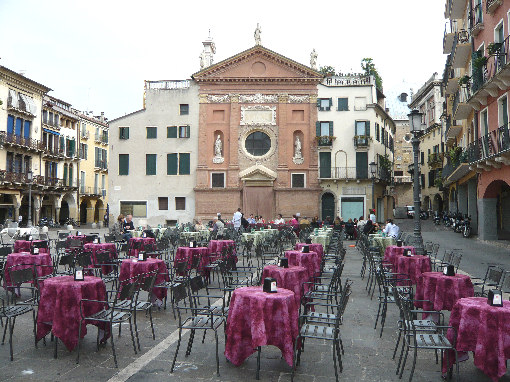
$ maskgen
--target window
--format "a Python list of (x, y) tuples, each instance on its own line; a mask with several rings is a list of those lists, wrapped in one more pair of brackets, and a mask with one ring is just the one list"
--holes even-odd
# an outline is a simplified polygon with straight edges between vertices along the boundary
[(332, 98), (321, 98), (317, 100), (317, 105), (320, 111), (329, 111), (331, 110), (332, 102)]
[(179, 156), (179, 175), (189, 175), (190, 173), (190, 153), (180, 153)]
[(129, 173), (129, 154), (119, 154), (119, 175), (128, 175)]
[(156, 175), (156, 158), (157, 158), (156, 154), (146, 154), (146, 175)]
[(359, 179), (368, 179), (368, 152), (356, 152), (356, 178)]
[(500, 126), (504, 126), (505, 128), (508, 124), (508, 109), (507, 98), (506, 96), (499, 98), (498, 104), (499, 124)]
[(146, 127), (146, 138), (149, 139), (156, 139), (157, 137), (157, 127)]
[(167, 129), (167, 138), (177, 138), (177, 126), (168, 126)]
[(488, 134), (488, 114), (487, 109), (486, 109), (481, 112), (481, 132), (484, 136)]
[(348, 98), (338, 98), (338, 111), (347, 111), (349, 110), (348, 105)]
[(375, 137), (378, 142), (380, 141), (380, 127), (378, 123), (375, 123)]
[(159, 210), (168, 210), (168, 197), (158, 197), (158, 204)]
[(120, 201), (120, 213), (125, 216), (129, 214), (136, 218), (147, 218), (147, 203), (144, 201)]
[(178, 154), (174, 153), (170, 154), (167, 154), (167, 175), (177, 175), (178, 163)]
[(190, 138), (190, 126), (179, 126), (179, 138)]
[(305, 174), (303, 173), (295, 173), (291, 174), (291, 187), (294, 188), (304, 188), (305, 186)]
[(211, 187), (214, 188), (225, 188), (225, 174), (223, 173), (212, 173), (211, 176)]
[(187, 104), (180, 104), (180, 115), (188, 115), (189, 113), (189, 105)]
[(425, 152), (421, 151), (421, 157), (420, 162), (423, 166), (424, 162), (424, 153)]
[(129, 139), (129, 127), (119, 127), (119, 139)]
[(190, 175), (190, 153), (172, 153), (167, 155), (167, 175)]
[(356, 128), (355, 135), (358, 136), (369, 136), (370, 134), (370, 122), (368, 121), (356, 121)]
[(184, 197), (175, 197), (175, 209), (178, 210), (185, 210), (185, 202), (186, 198)]
[(88, 157), (88, 145), (83, 143), (80, 143), (80, 147), (79, 154), (80, 159), (82, 159), (86, 160)]
[(319, 152), (319, 177), (322, 178), (331, 178), (331, 153), (329, 152)]
[(421, 174), (421, 188), (424, 189), (425, 187), (425, 174)]
[(316, 130), (317, 136), (333, 136), (333, 123), (332, 121), (328, 121), (326, 122), (320, 122), (319, 128), (320, 128), (317, 132)]
[(366, 101), (366, 97), (355, 97), (355, 101), (354, 108), (356, 111), (362, 111), (366, 110), (366, 106), (367, 102)]
[(403, 176), (403, 171), (394, 171), (394, 176)]
[(245, 147), (248, 153), (254, 156), (262, 156), (266, 154), (270, 150), (271, 146), (271, 140), (268, 135), (261, 131), (256, 131), (250, 134), (249, 134), (245, 141)]

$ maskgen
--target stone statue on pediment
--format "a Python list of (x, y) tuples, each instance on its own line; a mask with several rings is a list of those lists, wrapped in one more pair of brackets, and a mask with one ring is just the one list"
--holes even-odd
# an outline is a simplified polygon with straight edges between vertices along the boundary
[(310, 55), (310, 67), (315, 70), (317, 70), (317, 58), (318, 56), (314, 48)]
[(257, 27), (254, 33), (255, 43), (257, 45), (261, 45), (261, 29), (258, 23), (257, 22)]

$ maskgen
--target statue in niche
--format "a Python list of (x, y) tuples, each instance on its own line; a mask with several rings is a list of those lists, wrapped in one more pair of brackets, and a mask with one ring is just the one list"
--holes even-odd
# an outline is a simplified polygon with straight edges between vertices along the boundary
[(304, 160), (301, 149), (302, 149), (302, 145), (299, 136), (296, 136), (295, 143), (294, 142), (295, 149), (295, 153), (293, 158), (293, 162), (296, 164), (302, 164)]
[(213, 159), (213, 163), (223, 163), (224, 161), (224, 159), (222, 155), (222, 143), (220, 135), (218, 134), (217, 138), (214, 145), (214, 149), (215, 155)]
[(261, 29), (258, 23), (257, 22), (257, 27), (254, 33), (255, 43), (257, 45), (261, 45)]
[(310, 55), (310, 64), (311, 68), (317, 70), (317, 58), (318, 56), (314, 48)]

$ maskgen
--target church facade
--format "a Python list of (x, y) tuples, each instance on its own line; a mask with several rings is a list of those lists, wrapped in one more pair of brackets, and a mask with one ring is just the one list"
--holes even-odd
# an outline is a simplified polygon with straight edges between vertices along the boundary
[(297, 213), (306, 216), (319, 215), (321, 189), (318, 182), (318, 160), (316, 134), (317, 108), (317, 87), (323, 76), (314, 69), (296, 62), (258, 44), (253, 47), (218, 63), (206, 66), (191, 77), (198, 84), (199, 102), (198, 161), (196, 170), (195, 199), (195, 213), (198, 218), (209, 219), (220, 213), (228, 217), (240, 206), (245, 214), (262, 215), (265, 220), (272, 220), (279, 213), (288, 218)]

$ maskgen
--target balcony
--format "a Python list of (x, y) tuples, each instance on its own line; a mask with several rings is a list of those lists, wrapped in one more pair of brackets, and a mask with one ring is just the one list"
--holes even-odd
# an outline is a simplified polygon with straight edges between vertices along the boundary
[(469, 154), (468, 159), (469, 161), (477, 171), (489, 171), (494, 168), (499, 169), (503, 165), (510, 165), (510, 130), (508, 124), (488, 133), (469, 145), (468, 150)]
[(509, 35), (502, 43), (492, 44), (491, 55), (488, 57), (481, 57), (474, 60), (473, 65), (472, 88), (472, 96), (469, 102), (474, 109), (478, 110), (486, 105), (488, 96), (497, 97), (500, 90), (508, 89), (510, 84), (510, 65), (507, 64), (510, 62), (509, 51)]
[(462, 130), (462, 126), (458, 125), (457, 124), (455, 120), (454, 120), (452, 124), (451, 117), (448, 117), (446, 121), (446, 125), (445, 138), (447, 146), (449, 146), (453, 144), (456, 140), (456, 138)]
[(470, 23), (470, 29), (471, 33), (473, 36), (477, 36), (484, 28), (483, 17), (483, 10), (481, 2), (480, 4), (476, 5), (471, 14), (469, 19)]
[(458, 90), (460, 85), (459, 86), (459, 81), (461, 77), (460, 73), (461, 69), (451, 69), (450, 67), (448, 75), (446, 79), (446, 83), (445, 92), (447, 95), (451, 95), (455, 94)]
[(469, 32), (463, 29), (455, 34), (452, 49), (452, 68), (456, 69), (466, 67), (468, 62), (471, 57), (471, 48), (470, 37)]
[(434, 168), (441, 167), (443, 163), (443, 159), (444, 157), (443, 153), (433, 153), (428, 156), (428, 160), (427, 163), (429, 166), (430, 167)]
[(364, 135), (356, 135), (358, 136), (354, 136), (354, 144), (356, 148), (368, 148), (370, 139), (370, 136)]
[(333, 143), (333, 141), (337, 138), (333, 136), (317, 136), (316, 138), (318, 146), (323, 147), (331, 147)]
[(346, 180), (353, 180), (357, 179), (357, 174), (356, 167), (331, 167), (325, 168), (321, 167), (319, 170), (319, 179), (323, 179)]
[(80, 193), (84, 195), (93, 196), (102, 196), (102, 189), (99, 187), (86, 187), (82, 186), (81, 188), (80, 186)]
[(470, 84), (463, 84), (459, 89), (456, 94), (453, 102), (452, 111), (452, 116), (454, 120), (463, 120), (468, 118), (470, 114), (473, 110), (472, 106), (468, 104), (468, 100), (471, 95), (471, 91)]
[(452, 20), (450, 24), (450, 28), (448, 28), (448, 25), (445, 25), (445, 28), (443, 40), (443, 54), (450, 54), (452, 51), (455, 34), (456, 34), (458, 30), (457, 27), (457, 22), (456, 20)]
[[(53, 190), (72, 189), (76, 189), (76, 183), (75, 179), (72, 183), (66, 182), (62, 179), (54, 177), (48, 177), (37, 175), (33, 177), (32, 186), (42, 189), (48, 188)], [(0, 170), (0, 184), (6, 187), (17, 188), (19, 187), (25, 190), (27, 186), (28, 182), (27, 174), (25, 173), (8, 171), (4, 170)]]
[(503, 2), (503, 0), (487, 0), (486, 3), (486, 10), (487, 14), (493, 14), (496, 10)]
[(0, 131), (0, 145), (6, 145), (23, 148), (35, 151), (40, 152), (44, 151), (44, 147), (42, 143), (38, 140), (17, 135), (3, 131)]
[(412, 178), (409, 174), (409, 176), (395, 176), (394, 179), (394, 183), (397, 184), (401, 184), (412, 183)]
[(467, 5), (467, 0), (447, 0), (447, 6), (446, 10), (445, 15), (446, 18), (455, 19), (462, 19), (464, 15)]
[(56, 147), (51, 146), (53, 147), (44, 147), (43, 157), (46, 158), (50, 157), (51, 158), (56, 158), (64, 156), (63, 155), (63, 152), (58, 146)]
[(96, 160), (94, 165), (94, 169), (95, 171), (102, 170), (107, 170), (107, 162), (105, 161)]
[(83, 131), (85, 130), (81, 130), (80, 135), (81, 139), (88, 139), (89, 137), (89, 131), (87, 130)]

